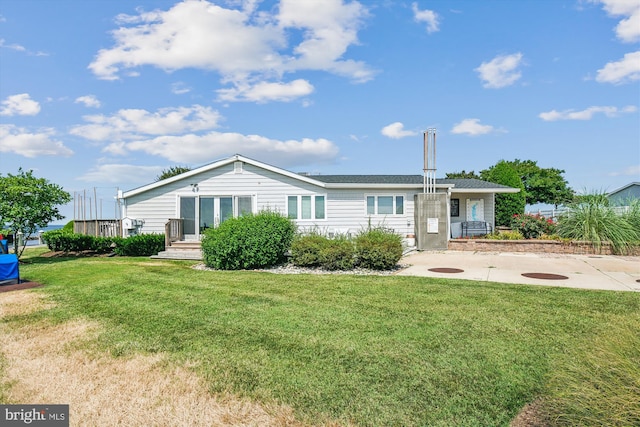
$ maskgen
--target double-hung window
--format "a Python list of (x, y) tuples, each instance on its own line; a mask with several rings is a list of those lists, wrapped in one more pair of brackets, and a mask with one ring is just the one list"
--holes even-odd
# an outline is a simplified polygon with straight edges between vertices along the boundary
[(404, 215), (404, 196), (400, 195), (381, 195), (377, 196), (369, 195), (366, 198), (366, 211), (367, 215)]
[(290, 219), (313, 220), (322, 220), (326, 218), (326, 210), (325, 195), (295, 195), (287, 197), (287, 214)]

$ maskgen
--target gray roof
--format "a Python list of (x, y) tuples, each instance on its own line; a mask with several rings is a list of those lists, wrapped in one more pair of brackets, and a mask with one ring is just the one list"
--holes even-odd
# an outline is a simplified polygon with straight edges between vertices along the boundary
[[(326, 183), (339, 184), (395, 184), (422, 185), (424, 179), (422, 175), (305, 175), (312, 179)], [(437, 185), (453, 185), (458, 189), (464, 188), (469, 189), (510, 188), (510, 187), (476, 179), (454, 179), (440, 178), (435, 180)]]

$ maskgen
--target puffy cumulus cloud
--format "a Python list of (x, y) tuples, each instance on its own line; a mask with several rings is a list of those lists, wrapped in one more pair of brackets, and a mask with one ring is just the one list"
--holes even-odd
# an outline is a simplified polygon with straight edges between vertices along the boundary
[(279, 83), (261, 82), (254, 85), (244, 84), (236, 86), (235, 88), (223, 89), (217, 91), (219, 99), (223, 101), (246, 101), (262, 103), (270, 101), (290, 101), (310, 94), (314, 91), (314, 87), (307, 81), (303, 79), (298, 79), (288, 83)]
[(198, 105), (194, 105), (190, 107), (164, 108), (152, 113), (143, 109), (123, 109), (110, 116), (102, 115), (88, 115), (83, 117), (88, 124), (71, 127), (70, 133), (94, 141), (101, 141), (140, 138), (140, 135), (154, 135), (175, 134), (205, 130), (209, 130), (217, 127), (222, 116), (211, 108)]
[(497, 132), (505, 132), (496, 130), (493, 126), (480, 124), (480, 120), (476, 118), (470, 119), (465, 119), (458, 123), (452, 128), (451, 133), (456, 134), (464, 134), (474, 136)]
[(439, 15), (431, 10), (419, 10), (417, 3), (413, 2), (412, 5), (412, 10), (414, 14), (414, 20), (417, 22), (423, 22), (427, 25), (426, 29), (428, 33), (431, 33), (439, 31)]
[(107, 184), (105, 183), (114, 184), (125, 183), (128, 185), (142, 184), (152, 182), (164, 169), (160, 166), (144, 166), (125, 164), (102, 164), (90, 170), (76, 179), (83, 181)]
[(605, 11), (612, 17), (623, 17), (616, 27), (616, 35), (621, 41), (630, 43), (640, 41), (640, 3), (636, 0), (591, 0), (592, 2), (602, 4)]
[(383, 135), (393, 139), (400, 139), (405, 137), (414, 136), (418, 134), (418, 132), (405, 130), (403, 123), (399, 122), (394, 122), (382, 128), (381, 133)]
[[(358, 2), (345, 3), (341, 0), (281, 0), (278, 8), (258, 10), (259, 2), (244, 2), (241, 9), (225, 8), (206, 1), (183, 1), (164, 11), (142, 12), (136, 16), (120, 15), (117, 22), (121, 26), (112, 32), (115, 47), (100, 50), (88, 68), (101, 79), (114, 80), (128, 70), (145, 65), (151, 65), (168, 71), (185, 68), (195, 68), (218, 71), (224, 84), (256, 86), (259, 81), (280, 82), (284, 73), (302, 70), (320, 70), (346, 76), (356, 81), (368, 81), (374, 74), (363, 62), (343, 58), (349, 46), (357, 43), (357, 33), (368, 11)], [(279, 100), (291, 100), (289, 96)], [(245, 93), (240, 87), (239, 93)]]
[(607, 63), (602, 69), (598, 70), (597, 74), (596, 81), (604, 83), (622, 84), (640, 80), (640, 51), (635, 51), (637, 52), (628, 53), (619, 61)]
[(0, 115), (10, 116), (17, 115), (37, 115), (40, 111), (41, 108), (39, 103), (31, 99), (29, 94), (25, 93), (9, 96), (1, 102)]
[(0, 152), (13, 153), (26, 157), (31, 158), (42, 156), (63, 156), (67, 157), (72, 155), (73, 151), (64, 145), (63, 142), (54, 139), (54, 129), (46, 129), (33, 133), (23, 128), (20, 128), (13, 125), (0, 125)]
[(637, 111), (637, 107), (632, 105), (620, 108), (609, 106), (592, 106), (580, 111), (571, 110), (558, 111), (554, 110), (540, 113), (539, 116), (542, 120), (548, 121), (569, 120), (591, 120), (595, 114), (603, 114), (608, 117), (615, 117), (625, 113), (632, 113)]
[(100, 101), (99, 101), (95, 95), (84, 95), (86, 96), (81, 96), (75, 99), (74, 103), (80, 103), (90, 108), (99, 108), (101, 105)]
[(272, 139), (257, 135), (246, 135), (235, 133), (210, 132), (203, 135), (190, 134), (179, 136), (161, 136), (156, 138), (120, 143), (114, 147), (110, 145), (104, 149), (111, 154), (137, 151), (161, 157), (177, 163), (203, 163), (235, 153), (241, 153), (249, 157), (260, 159), (265, 162), (286, 166), (333, 161), (338, 153), (337, 145), (326, 139), (278, 140)]
[(521, 77), (521, 73), (518, 69), (522, 64), (523, 56), (521, 52), (509, 55), (500, 55), (488, 62), (483, 62), (479, 67), (474, 70), (478, 72), (485, 88), (500, 88), (512, 85)]

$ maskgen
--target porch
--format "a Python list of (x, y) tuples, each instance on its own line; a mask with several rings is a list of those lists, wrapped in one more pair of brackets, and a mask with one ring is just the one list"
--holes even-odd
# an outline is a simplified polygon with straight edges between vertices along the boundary
[(184, 219), (169, 219), (165, 225), (165, 250), (150, 258), (157, 259), (192, 260), (202, 260), (203, 258), (200, 239), (186, 240), (184, 232)]

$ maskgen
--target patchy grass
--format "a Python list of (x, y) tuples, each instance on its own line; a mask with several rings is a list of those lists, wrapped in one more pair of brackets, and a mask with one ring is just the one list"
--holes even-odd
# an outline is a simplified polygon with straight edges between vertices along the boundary
[[(8, 328), (23, 327), (40, 322), (55, 326), (80, 319), (100, 326), (95, 339), (78, 345), (86, 351), (107, 353), (118, 360), (161, 355), (167, 366), (188, 367), (212, 395), (230, 395), (281, 408), (293, 408), (295, 418), (309, 424), (402, 425), (508, 425), (524, 405), (548, 394), (547, 379), (567, 368), (567, 353), (572, 360), (584, 358), (592, 349), (592, 344), (624, 321), (637, 328), (640, 324), (640, 294), (607, 292), (392, 276), (291, 276), (252, 272), (217, 272), (192, 270), (189, 262), (152, 262), (143, 258), (76, 259), (32, 257), (21, 269), (23, 276), (47, 285), (32, 292), (44, 295), (56, 305), (27, 315), (3, 318)], [(144, 380), (140, 373), (128, 376), (132, 385)]]

